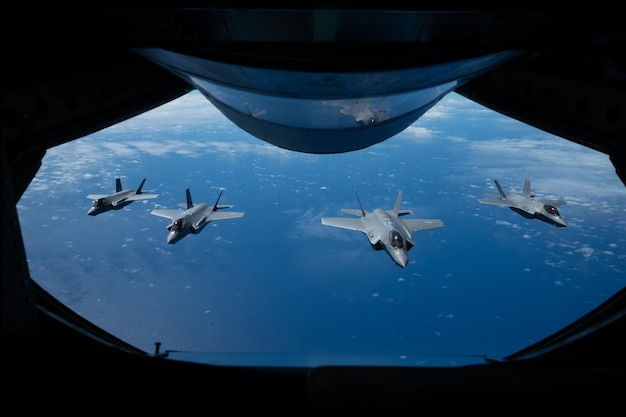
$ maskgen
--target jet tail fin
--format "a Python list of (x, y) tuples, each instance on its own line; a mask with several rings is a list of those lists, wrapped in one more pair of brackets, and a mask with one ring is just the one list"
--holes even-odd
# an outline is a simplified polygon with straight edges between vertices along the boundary
[(217, 211), (220, 207), (218, 205), (220, 199), (224, 190), (222, 189), (219, 194), (217, 199), (213, 207), (212, 211)]
[(530, 180), (526, 179), (525, 182), (523, 190), (523, 196), (527, 198), (531, 198), (532, 197), (531, 193), (530, 188), (531, 187)]
[(187, 209), (189, 209), (193, 207), (194, 206), (193, 204), (191, 195), (190, 190), (191, 189), (187, 188), (186, 191)]
[(501, 199), (505, 199), (507, 198), (506, 194), (505, 194), (497, 180), (494, 180), (494, 182), (498, 190), (499, 196)]
[(146, 178), (144, 178), (137, 189), (135, 193), (136, 194), (140, 194), (142, 193), (142, 189), (146, 180)]
[(397, 196), (393, 211), (396, 216), (398, 216), (400, 211), (400, 206), (402, 198), (402, 191), (399, 191), (398, 195)]
[(355, 191), (356, 197), (359, 204), (359, 205), (361, 212), (361, 217), (365, 218), (364, 217), (366, 216), (365, 211), (362, 205), (357, 192), (356, 193), (356, 189)]
[(123, 190), (120, 178), (116, 178), (116, 192), (119, 192)]

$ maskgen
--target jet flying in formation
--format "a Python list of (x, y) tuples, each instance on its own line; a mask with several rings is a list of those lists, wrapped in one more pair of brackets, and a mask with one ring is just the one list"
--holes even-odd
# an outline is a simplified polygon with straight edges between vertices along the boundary
[[(373, 249), (386, 251), (395, 264), (403, 268), (408, 264), (408, 252), (415, 244), (412, 236), (413, 232), (443, 227), (444, 223), (439, 219), (408, 219), (400, 217), (413, 213), (411, 210), (401, 210), (402, 191), (399, 191), (392, 211), (378, 208), (371, 212), (365, 211), (357, 194), (356, 195), (360, 209), (340, 209), (344, 213), (359, 217), (357, 218), (338, 218), (322, 217), (321, 224), (356, 231), (366, 234)], [(206, 204), (193, 204), (190, 189), (186, 188), (187, 201), (178, 205), (185, 210), (153, 209), (151, 214), (172, 220), (167, 227), (169, 232), (166, 239), (168, 244), (174, 244), (189, 234), (199, 234), (210, 221), (240, 218), (244, 216), (244, 212), (217, 211), (233, 207), (233, 205), (218, 205), (224, 190), (221, 190), (213, 207)], [(568, 225), (555, 206), (567, 204), (562, 200), (536, 200), (530, 191), (530, 181), (526, 179), (522, 194), (513, 193), (505, 194), (497, 180), (493, 180), (499, 192), (498, 199), (477, 199), (481, 203), (508, 207), (527, 218), (535, 218), (563, 228)], [(144, 194), (143, 188), (146, 178), (142, 180), (137, 190), (123, 189), (120, 178), (116, 178), (116, 190), (114, 194), (91, 194), (86, 197), (95, 200), (87, 215), (94, 216), (110, 210), (118, 210), (137, 200), (157, 198), (159, 194)]]
[(404, 268), (408, 262), (408, 252), (415, 244), (411, 232), (443, 227), (444, 223), (438, 219), (401, 219), (401, 217), (412, 213), (412, 210), (399, 210), (402, 198), (402, 190), (397, 195), (396, 201), (392, 211), (385, 210), (378, 208), (371, 212), (364, 210), (357, 193), (360, 209), (340, 209), (344, 213), (360, 217), (358, 218), (321, 218), (321, 224), (366, 233), (373, 250), (385, 250), (397, 266)]
[(566, 227), (567, 223), (556, 207), (567, 203), (562, 200), (543, 200), (535, 199), (530, 190), (531, 185), (529, 180), (525, 180), (525, 182), (522, 194), (514, 193), (505, 194), (497, 180), (493, 180), (499, 192), (498, 199), (477, 199), (481, 203), (508, 207), (527, 218), (535, 218), (558, 227)]
[(158, 197), (158, 194), (143, 194), (142, 188), (147, 178), (143, 179), (136, 191), (129, 189), (123, 189), (120, 178), (116, 178), (116, 189), (114, 194), (91, 194), (86, 197), (93, 200), (92, 207), (88, 210), (88, 215), (94, 216), (110, 210), (119, 210), (133, 202), (138, 200), (151, 199)]
[(233, 207), (233, 205), (219, 205), (219, 201), (224, 190), (221, 190), (217, 199), (214, 205), (210, 206), (206, 204), (193, 204), (190, 189), (186, 188), (186, 194), (187, 202), (178, 204), (186, 210), (172, 209), (153, 209), (150, 214), (170, 219), (171, 221), (167, 228), (169, 232), (166, 239), (168, 244), (174, 244), (189, 234), (197, 234), (201, 232), (207, 224), (213, 221), (239, 218), (244, 216), (244, 212), (223, 212), (217, 211), (224, 209)]

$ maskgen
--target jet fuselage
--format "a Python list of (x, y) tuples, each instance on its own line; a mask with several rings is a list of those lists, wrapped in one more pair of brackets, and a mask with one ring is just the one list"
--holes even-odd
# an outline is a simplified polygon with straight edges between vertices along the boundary
[(134, 190), (128, 189), (116, 193), (110, 196), (97, 199), (93, 201), (92, 207), (88, 210), (88, 215), (95, 216), (104, 212), (111, 210), (118, 210), (132, 203), (132, 199), (131, 201), (126, 200), (129, 196), (134, 194)]
[(507, 207), (526, 218), (535, 219), (560, 227), (566, 227), (567, 223), (555, 206), (567, 204), (562, 200), (543, 200), (535, 199), (531, 192), (531, 185), (530, 180), (526, 179), (524, 184), (523, 193), (511, 193), (507, 196), (500, 185), (497, 180), (493, 180), (498, 190), (498, 199), (478, 199), (479, 203)]
[(364, 221), (368, 238), (372, 247), (376, 250), (385, 250), (395, 263), (399, 266), (403, 268), (408, 264), (408, 250), (414, 245), (411, 234), (407, 228), (400, 219), (382, 209), (376, 209), (371, 213), (366, 214)]
[(211, 221), (206, 221), (211, 210), (207, 204), (201, 203), (203, 204), (198, 204), (186, 210), (181, 218), (174, 221), (168, 228), (170, 231), (166, 239), (168, 244), (173, 244), (179, 241), (189, 234), (198, 234)]
[(522, 195), (510, 193), (507, 198), (514, 206), (509, 207), (514, 211), (528, 218), (535, 218), (558, 227), (566, 227), (567, 223), (555, 206), (533, 198), (525, 197)]
[(324, 225), (365, 233), (372, 248), (377, 251), (384, 250), (398, 267), (404, 268), (408, 263), (408, 252), (415, 244), (412, 234), (414, 232), (443, 227), (444, 223), (439, 219), (414, 219), (408, 218), (400, 219), (400, 217), (411, 214), (412, 210), (400, 210), (402, 199), (402, 191), (399, 191), (395, 201), (394, 207), (391, 211), (378, 208), (369, 213), (364, 209), (357, 194), (360, 209), (341, 209), (342, 212), (353, 216), (358, 216), (358, 218), (330, 217), (322, 217), (321, 222)]

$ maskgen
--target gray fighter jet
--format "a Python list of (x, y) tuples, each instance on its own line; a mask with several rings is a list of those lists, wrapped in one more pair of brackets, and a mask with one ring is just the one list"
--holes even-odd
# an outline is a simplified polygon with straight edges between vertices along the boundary
[(371, 213), (364, 210), (357, 193), (360, 209), (340, 209), (344, 213), (360, 217), (358, 218), (321, 218), (322, 224), (335, 227), (358, 231), (366, 234), (373, 249), (378, 251), (385, 250), (397, 266), (404, 268), (408, 262), (408, 252), (415, 244), (412, 236), (412, 232), (420, 231), (445, 226), (440, 219), (400, 219), (401, 216), (411, 214), (412, 210), (399, 210), (402, 198), (402, 191), (399, 191), (393, 210), (389, 211), (377, 208)]
[(498, 199), (477, 199), (481, 203), (507, 207), (527, 218), (535, 218), (558, 227), (563, 227), (567, 226), (567, 222), (563, 219), (556, 206), (567, 204), (562, 200), (543, 200), (535, 199), (530, 190), (531, 185), (529, 180), (525, 180), (525, 182), (522, 194), (514, 193), (505, 194), (497, 180), (493, 180), (499, 192)]
[(187, 202), (178, 204), (186, 210), (172, 209), (153, 209), (150, 214), (170, 219), (171, 223), (167, 227), (169, 232), (166, 239), (168, 244), (174, 244), (189, 234), (197, 234), (201, 232), (207, 224), (213, 221), (239, 218), (244, 216), (244, 212), (218, 212), (218, 210), (234, 207), (231, 205), (220, 205), (218, 204), (224, 190), (221, 190), (217, 199), (213, 207), (203, 203), (194, 205), (191, 196), (190, 189), (186, 188), (186, 194)]
[(88, 210), (88, 215), (94, 216), (110, 210), (119, 210), (133, 202), (138, 200), (151, 199), (158, 197), (158, 194), (144, 194), (143, 188), (146, 178), (143, 179), (136, 191), (129, 189), (122, 189), (121, 178), (116, 178), (116, 189), (114, 194), (91, 194), (86, 197), (93, 200), (92, 207)]

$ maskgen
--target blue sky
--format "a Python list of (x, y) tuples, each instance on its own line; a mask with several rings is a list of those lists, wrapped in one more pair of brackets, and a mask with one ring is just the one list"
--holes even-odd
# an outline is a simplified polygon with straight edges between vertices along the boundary
[[(148, 352), (157, 340), (167, 349), (194, 351), (398, 356), (472, 354), (505, 356), (571, 323), (624, 286), (626, 263), (626, 188), (618, 179), (607, 156), (517, 122), (451, 93), (402, 133), (367, 149), (336, 155), (312, 155), (283, 150), (251, 136), (234, 125), (196, 91), (159, 108), (89, 136), (49, 150), (39, 172), (18, 205), (32, 276), (37, 282), (88, 319)], [(384, 252), (373, 251), (363, 234), (322, 226), (321, 216), (340, 217), (340, 208), (358, 208), (355, 189), (366, 209), (392, 208), (398, 190), (403, 190), (402, 208), (413, 210), (412, 218), (442, 218), (446, 227), (413, 234), (417, 245), (409, 252), (410, 263), (404, 270), (395, 266)], [(225, 189), (221, 202), (247, 214), (241, 219), (212, 223), (199, 235), (189, 236), (173, 246), (165, 244), (167, 220), (149, 214), (153, 208), (177, 208), (189, 186), (195, 203), (214, 203), (220, 189)], [(496, 178), (507, 192), (519, 192), (528, 178), (536, 197), (568, 201), (559, 210), (570, 226), (561, 228), (525, 218), (505, 208), (478, 204), (477, 199), (497, 192), (492, 181)], [(136, 188), (145, 176), (145, 189), (153, 189), (160, 197), (92, 218), (86, 214), (91, 202), (86, 195), (113, 191), (115, 178), (120, 177), (125, 188)]]

